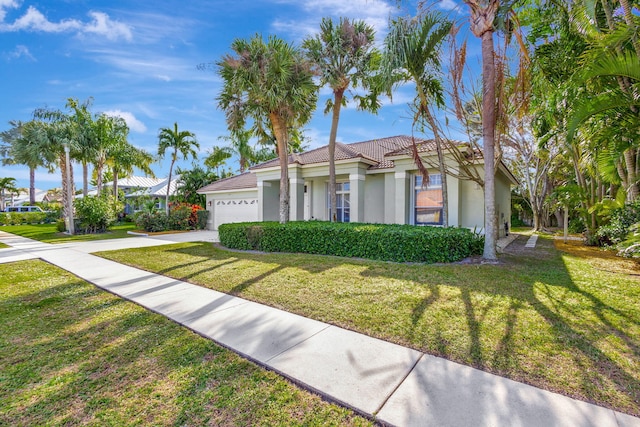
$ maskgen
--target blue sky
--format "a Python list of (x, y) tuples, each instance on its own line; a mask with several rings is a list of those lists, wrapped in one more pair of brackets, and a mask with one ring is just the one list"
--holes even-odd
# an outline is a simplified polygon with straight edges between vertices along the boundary
[[(393, 0), (256, 0), (252, 1), (202, 0), (177, 1), (173, 0), (100, 1), (78, 0), (0, 0), (0, 79), (3, 99), (0, 105), (0, 130), (9, 129), (8, 120), (29, 120), (34, 109), (42, 107), (63, 108), (67, 98), (72, 97), (83, 101), (90, 97), (94, 99), (92, 111), (122, 116), (130, 126), (129, 142), (156, 154), (158, 129), (178, 123), (180, 128), (194, 132), (201, 146), (200, 161), (214, 145), (224, 145), (219, 136), (228, 135), (223, 113), (217, 109), (215, 100), (222, 84), (214, 71), (198, 71), (197, 64), (214, 62), (230, 51), (230, 45), (235, 38), (248, 38), (260, 32), (265, 38), (273, 33), (295, 44), (317, 31), (322, 17), (345, 17), (364, 20), (376, 28), (378, 44), (384, 38), (389, 16), (410, 13), (413, 3)], [(392, 103), (387, 100), (378, 115), (356, 111), (352, 108), (343, 109), (337, 140), (347, 143), (411, 133), (411, 124), (407, 104), (413, 97), (413, 89), (405, 86), (396, 93)], [(311, 148), (327, 144), (331, 117), (323, 115), (323, 105), (330, 93), (324, 88), (320, 93), (319, 107), (310, 123), (305, 127)], [(466, 25), (466, 8), (460, 0), (443, 0), (434, 4), (461, 24)], [(49, 174), (43, 169), (36, 172), (36, 187), (43, 189), (61, 187), (59, 173)], [(0, 176), (16, 177), (19, 186), (28, 187), (28, 170), (19, 166), (3, 167)], [(152, 165), (157, 177), (167, 177), (170, 163), (166, 160)], [(480, 55), (471, 36), (470, 63), (477, 63)], [(79, 169), (75, 186), (81, 186)], [(187, 167), (191, 162), (182, 162), (180, 166)]]

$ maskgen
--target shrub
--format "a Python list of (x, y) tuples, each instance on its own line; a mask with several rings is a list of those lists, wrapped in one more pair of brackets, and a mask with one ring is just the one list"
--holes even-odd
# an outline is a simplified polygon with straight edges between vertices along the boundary
[(188, 219), (190, 228), (198, 228), (198, 212), (205, 210), (202, 206), (196, 204), (186, 203), (182, 203), (170, 203), (170, 212), (183, 209), (188, 209), (190, 213)]
[(186, 205), (178, 205), (170, 210), (169, 214), (168, 223), (168, 229), (173, 230), (187, 230), (191, 228), (191, 220), (192, 210), (190, 206)]
[(599, 246), (610, 246), (615, 245), (621, 242), (626, 238), (630, 231), (631, 226), (639, 222), (640, 222), (640, 201), (635, 201), (613, 211), (611, 215), (611, 219), (608, 225), (603, 226), (598, 229), (595, 234)]
[(0, 212), (0, 224), (10, 225), (31, 224), (35, 224), (45, 222), (47, 217), (47, 213), (43, 212)]
[(283, 252), (306, 253), (365, 258), (401, 262), (452, 262), (460, 260), (471, 255), (481, 254), (485, 239), (465, 228), (416, 227), (418, 226), (347, 223), (314, 222), (290, 222), (284, 225), (273, 222), (222, 224), (219, 229), (220, 242), (226, 247), (245, 250), (260, 250), (268, 252)]
[(153, 212), (140, 212), (135, 215), (135, 222), (137, 227), (144, 230), (148, 232), (154, 232), (165, 231), (168, 227), (168, 220), (167, 216), (164, 212), (158, 211)]
[(64, 232), (66, 229), (66, 223), (64, 219), (58, 219), (56, 222), (56, 230), (59, 232)]
[(196, 228), (201, 230), (206, 228), (208, 219), (209, 217), (209, 211), (202, 209), (203, 210), (199, 210), (195, 213), (197, 214), (197, 219)]
[(114, 199), (112, 195), (106, 194), (101, 196), (88, 196), (74, 201), (74, 205), (80, 224), (80, 231), (87, 233), (99, 233), (104, 232), (117, 220), (117, 212), (121, 210), (121, 204)]

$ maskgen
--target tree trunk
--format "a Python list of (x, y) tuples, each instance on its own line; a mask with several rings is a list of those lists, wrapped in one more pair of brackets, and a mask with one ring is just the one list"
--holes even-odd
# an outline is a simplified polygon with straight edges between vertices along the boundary
[(35, 168), (30, 167), (29, 173), (30, 185), (29, 189), (30, 205), (35, 205)]
[(174, 164), (176, 160), (176, 156), (175, 155), (172, 157), (172, 161), (170, 166), (168, 178), (167, 183), (167, 188), (165, 206), (165, 212), (168, 217), (169, 215), (169, 205), (170, 187), (172, 176), (172, 171)]
[(332, 114), (332, 121), (330, 133), (328, 149), (329, 161), (329, 181), (330, 209), (329, 216), (331, 222), (337, 222), (337, 204), (336, 185), (335, 162), (335, 146), (337, 135), (337, 130), (339, 122), (340, 111), (344, 93), (344, 89), (334, 91), (334, 102)]
[(83, 197), (87, 197), (88, 193), (88, 166), (86, 161), (82, 161), (83, 173)]
[(495, 99), (495, 71), (493, 37), (493, 30), (487, 30), (482, 35), (482, 65), (483, 73), (482, 77), (483, 85), (483, 117), (482, 121), (483, 131), (484, 178), (485, 230), (485, 241), (483, 258), (487, 260), (497, 260), (496, 249), (497, 229), (496, 231), (495, 193), (495, 132), (496, 122)]
[[(67, 184), (67, 174), (66, 159), (64, 151), (59, 158), (60, 169), (62, 178), (62, 194), (63, 216), (67, 219), (71, 213), (67, 210), (70, 203), (73, 207), (73, 195), (75, 195), (75, 189), (73, 173), (73, 167), (71, 163), (69, 163), (69, 182), (71, 189)], [(69, 200), (69, 196), (70, 192), (72, 196), (72, 200)]]
[(276, 140), (279, 160), (281, 172), (280, 177), (280, 194), (279, 198), (280, 202), (279, 217), (279, 222), (282, 224), (286, 224), (289, 220), (289, 190), (288, 167), (288, 131), (282, 122), (282, 118), (277, 113), (273, 112), (269, 114)]

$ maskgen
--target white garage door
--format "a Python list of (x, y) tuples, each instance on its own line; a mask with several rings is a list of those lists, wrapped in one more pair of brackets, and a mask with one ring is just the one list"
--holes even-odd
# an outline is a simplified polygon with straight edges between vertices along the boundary
[(227, 199), (215, 200), (214, 211), (214, 229), (217, 230), (220, 224), (228, 223), (258, 221), (258, 200), (253, 198), (247, 198), (245, 199)]

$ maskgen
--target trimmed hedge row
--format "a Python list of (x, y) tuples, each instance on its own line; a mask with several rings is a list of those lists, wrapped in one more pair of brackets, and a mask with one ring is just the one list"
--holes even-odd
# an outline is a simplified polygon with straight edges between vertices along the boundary
[(429, 263), (458, 261), (472, 255), (482, 254), (484, 238), (464, 228), (423, 227), (402, 225), (347, 223), (335, 223), (316, 221), (309, 222), (290, 222), (284, 225), (276, 222), (263, 222), (222, 224), (218, 230), (221, 244), (229, 248), (244, 250), (258, 250), (268, 252), (282, 252), (320, 254), (362, 258), (400, 262), (424, 262)]
[(29, 224), (48, 223), (55, 222), (59, 216), (59, 212), (0, 212), (0, 225), (12, 225)]

